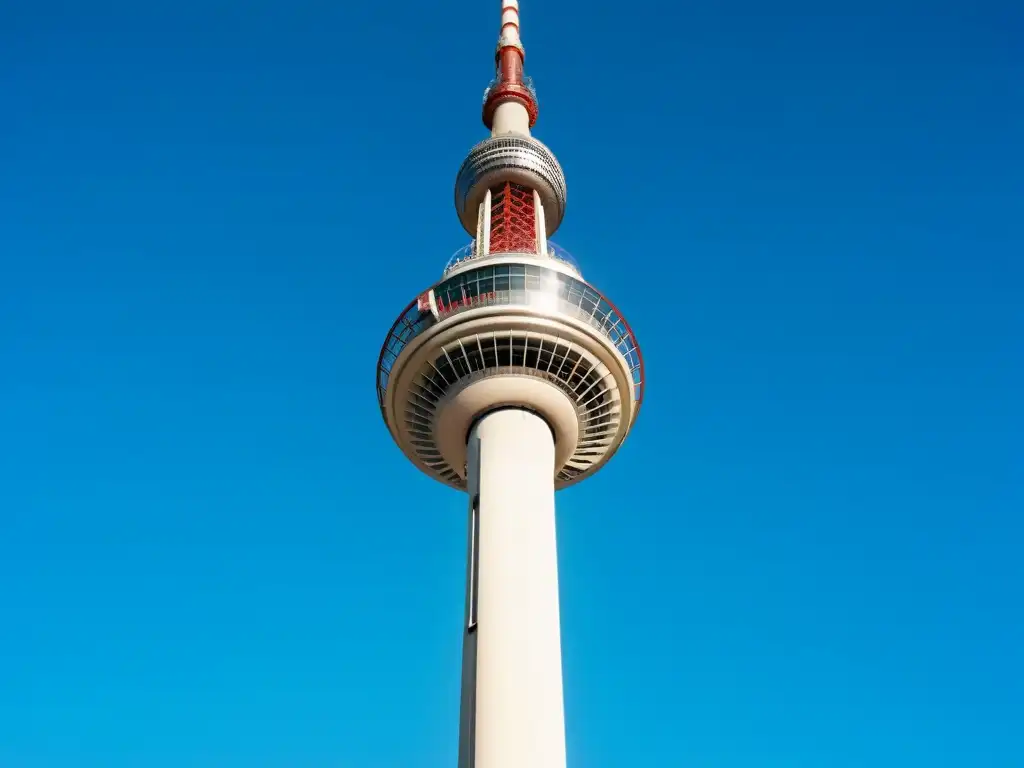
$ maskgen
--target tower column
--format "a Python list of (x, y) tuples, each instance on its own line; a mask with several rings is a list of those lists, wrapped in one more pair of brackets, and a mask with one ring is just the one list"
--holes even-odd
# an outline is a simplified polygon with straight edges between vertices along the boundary
[(510, 408), (493, 412), (480, 420), (470, 433), (468, 451), (468, 488), (471, 500), (470, 565), (467, 592), (467, 622), (464, 659), (460, 768), (566, 768), (560, 637), (554, 493), (555, 445), (548, 423), (532, 412)]

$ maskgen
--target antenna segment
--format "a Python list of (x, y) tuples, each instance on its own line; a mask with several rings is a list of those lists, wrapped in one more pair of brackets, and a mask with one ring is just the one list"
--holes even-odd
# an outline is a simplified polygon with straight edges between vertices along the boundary
[(496, 65), (496, 77), (485, 96), (482, 120), (493, 136), (508, 134), (528, 136), (537, 119), (538, 113), (536, 94), (524, 76), (525, 50), (521, 42), (518, 0), (502, 0), (502, 16), (500, 33), (495, 55)]

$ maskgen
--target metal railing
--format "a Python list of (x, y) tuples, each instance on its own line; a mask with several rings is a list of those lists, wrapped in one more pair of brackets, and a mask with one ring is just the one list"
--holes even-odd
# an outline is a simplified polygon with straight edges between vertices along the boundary
[[(529, 76), (523, 76), (521, 84), (529, 91), (535, 103), (537, 102), (537, 92), (534, 83), (533, 78)], [(484, 92), (482, 102), (486, 103), (491, 91), (501, 83), (500, 77), (496, 76), (489, 83)]]
[[(507, 254), (478, 254), (475, 239), (455, 252), (446, 264), (443, 274), (446, 275), (468, 262), (488, 256), (501, 256)], [(570, 267), (578, 274), (582, 274), (578, 263), (569, 252), (551, 240), (547, 241), (548, 251), (547, 256)], [(537, 256), (527, 252), (526, 256)]]

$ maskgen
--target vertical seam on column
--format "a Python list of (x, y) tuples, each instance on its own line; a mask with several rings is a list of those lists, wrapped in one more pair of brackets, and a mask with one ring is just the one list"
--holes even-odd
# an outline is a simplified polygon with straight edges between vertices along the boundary
[(469, 613), (466, 632), (473, 633), (477, 626), (478, 612), (477, 608), (479, 577), (479, 549), (480, 527), (480, 496), (479, 491), (472, 497), (470, 523), (470, 558), (469, 589)]
[[(467, 628), (464, 642), (472, 644), (472, 668), (473, 679), (468, 727), (469, 732), (467, 736), (468, 743), (466, 752), (468, 765), (463, 768), (475, 768), (476, 762), (477, 696), (479, 655), (478, 636), (476, 629), (476, 611), (471, 602), (470, 609), (474, 620), (472, 629)], [(473, 436), (468, 439), (476, 441), (475, 451), (470, 454), (474, 457), (473, 472), (476, 480), (471, 509), (477, 523), (470, 535), (475, 537), (475, 541), (471, 541), (473, 561), (471, 565), (471, 574), (473, 594), (472, 600), (478, 600), (479, 582), (479, 552), (480, 528), (482, 523), (481, 504), (481, 442), (478, 437)]]

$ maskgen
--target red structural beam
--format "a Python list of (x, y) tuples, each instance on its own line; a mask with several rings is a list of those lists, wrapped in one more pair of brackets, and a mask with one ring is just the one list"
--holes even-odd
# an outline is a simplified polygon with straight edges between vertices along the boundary
[(490, 253), (518, 252), (535, 253), (537, 249), (536, 226), (536, 215), (533, 190), (522, 185), (507, 182), (491, 189)]

